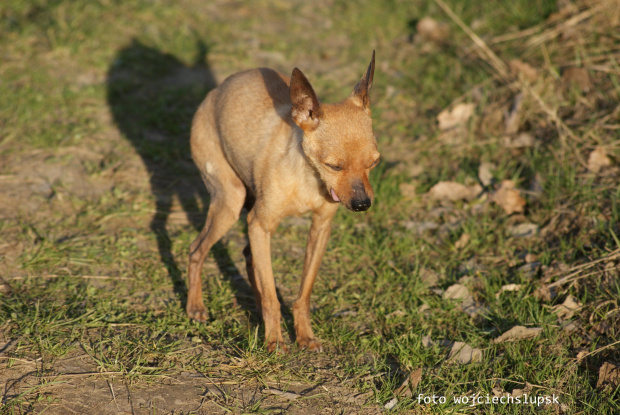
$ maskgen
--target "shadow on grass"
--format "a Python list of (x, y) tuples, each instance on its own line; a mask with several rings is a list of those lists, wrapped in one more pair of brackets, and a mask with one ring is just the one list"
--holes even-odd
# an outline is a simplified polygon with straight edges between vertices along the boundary
[[(199, 40), (197, 55), (192, 66), (187, 66), (174, 56), (145, 45), (134, 39), (129, 45), (118, 51), (115, 61), (109, 69), (107, 80), (107, 97), (115, 122), (122, 133), (131, 143), (141, 157), (149, 173), (151, 190), (156, 200), (156, 211), (149, 226), (156, 236), (161, 260), (165, 265), (174, 286), (174, 292), (186, 303), (185, 270), (180, 270), (171, 251), (171, 240), (167, 228), (174, 198), (178, 198), (193, 227), (199, 231), (204, 225), (206, 210), (201, 211), (199, 200), (208, 201), (208, 194), (197, 169), (191, 161), (189, 139), (192, 117), (209, 90), (215, 88), (215, 80), (206, 62), (207, 46)], [(254, 297), (251, 288), (244, 279), (238, 277), (239, 273), (225, 247), (220, 242), (211, 250), (222, 275), (232, 282), (238, 303), (247, 311), (254, 313), (254, 304), (246, 299)]]

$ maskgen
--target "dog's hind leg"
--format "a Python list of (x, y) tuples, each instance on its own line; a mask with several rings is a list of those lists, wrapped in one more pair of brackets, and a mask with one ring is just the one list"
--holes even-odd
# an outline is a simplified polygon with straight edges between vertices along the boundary
[(248, 277), (255, 297), (256, 307), (258, 314), (262, 316), (262, 310), (260, 290), (257, 283), (254, 272), (254, 268), (253, 259), (249, 241), (243, 251), (246, 261), (246, 268)]
[[(244, 256), (246, 261), (246, 268), (248, 277), (255, 297), (256, 307), (258, 314), (262, 316), (262, 310), (260, 292), (255, 276), (254, 271), (254, 267), (251, 246), (249, 240), (247, 244), (243, 251)], [(254, 196), (248, 190), (244, 207), (249, 213), (252, 210), (255, 202)]]
[(205, 259), (212, 246), (222, 237), (239, 218), (246, 196), (246, 189), (242, 181), (229, 164), (222, 150), (214, 130), (209, 134), (209, 128), (202, 125), (195, 126), (192, 130), (192, 154), (210, 194), (211, 200), (204, 228), (190, 246), (190, 254), (188, 272), (188, 283), (189, 287), (186, 308), (189, 317), (200, 321), (206, 321), (207, 315), (202, 296), (201, 270)]

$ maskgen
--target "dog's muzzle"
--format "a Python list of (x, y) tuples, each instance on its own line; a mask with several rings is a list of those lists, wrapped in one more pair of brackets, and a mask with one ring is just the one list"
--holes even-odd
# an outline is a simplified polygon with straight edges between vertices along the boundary
[(368, 195), (361, 180), (355, 180), (352, 186), (353, 192), (353, 196), (350, 202), (351, 210), (358, 212), (361, 211), (366, 211), (372, 204), (371, 200)]

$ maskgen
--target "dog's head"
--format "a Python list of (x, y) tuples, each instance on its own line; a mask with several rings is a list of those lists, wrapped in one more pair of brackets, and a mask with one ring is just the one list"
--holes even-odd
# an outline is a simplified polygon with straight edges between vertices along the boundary
[(372, 128), (369, 93), (373, 80), (375, 61), (375, 55), (373, 50), (372, 60), (366, 72), (349, 97), (337, 104), (320, 104), (312, 87), (307, 79), (299, 69), (294, 68), (290, 84), (290, 94), (292, 105), (292, 119), (303, 131), (302, 147), (307, 157), (314, 166), (325, 184), (330, 198), (335, 202), (340, 202), (349, 209), (355, 211), (365, 211), (370, 207), (374, 198), (374, 193), (369, 181), (369, 171), (377, 165), (380, 156)]

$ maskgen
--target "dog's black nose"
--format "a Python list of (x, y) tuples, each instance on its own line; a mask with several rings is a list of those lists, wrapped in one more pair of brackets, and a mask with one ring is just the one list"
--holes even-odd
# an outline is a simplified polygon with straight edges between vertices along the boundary
[(353, 211), (364, 211), (368, 209), (371, 205), (371, 201), (370, 198), (366, 197), (365, 198), (357, 199), (353, 199), (351, 202), (351, 207)]

